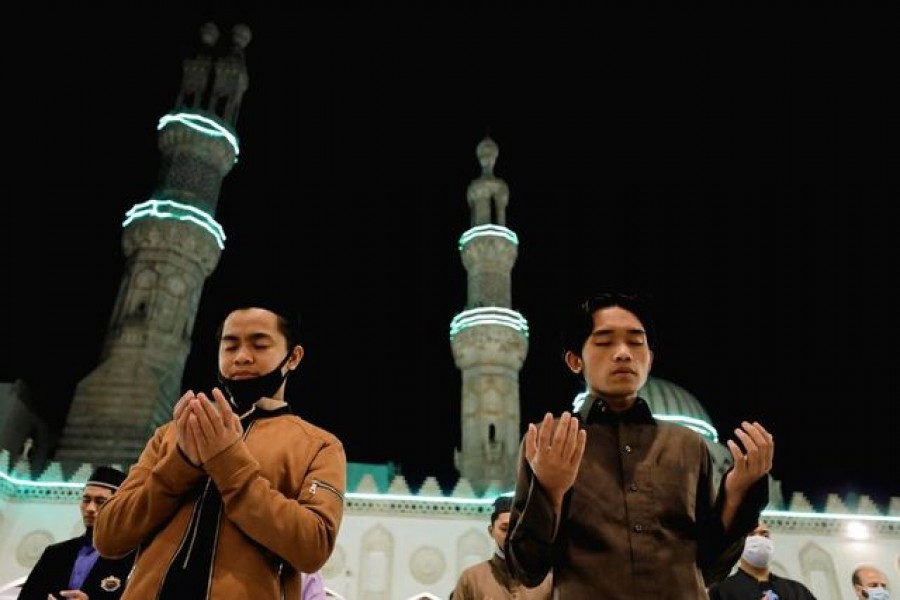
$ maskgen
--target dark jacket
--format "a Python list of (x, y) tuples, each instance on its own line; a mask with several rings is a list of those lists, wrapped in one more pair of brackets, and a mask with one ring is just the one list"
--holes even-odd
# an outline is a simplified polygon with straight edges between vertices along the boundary
[[(50, 593), (61, 599), (60, 591), (67, 589), (71, 573), (78, 553), (86, 540), (83, 535), (47, 547), (30, 573), (19, 594), (18, 600), (46, 600)], [(119, 600), (124, 590), (126, 581), (134, 561), (135, 554), (131, 553), (121, 559), (107, 559), (100, 556), (88, 574), (81, 588), (92, 600)]]
[(798, 581), (786, 578), (779, 577), (772, 573), (769, 574), (768, 582), (759, 582), (756, 578), (739, 568), (735, 573), (709, 589), (710, 600), (758, 600), (766, 589), (773, 589), (780, 600), (817, 600), (807, 587)]
[(526, 585), (537, 585), (552, 568), (555, 596), (569, 600), (707, 600), (706, 587), (726, 577), (740, 556), (746, 534), (754, 528), (768, 499), (768, 480), (764, 477), (749, 490), (727, 532), (721, 522), (724, 499), (723, 477), (718, 494), (714, 486), (715, 472), (711, 453), (700, 434), (682, 425), (656, 421), (644, 399), (620, 416), (604, 409), (603, 403), (589, 399), (580, 410), (579, 423), (587, 432), (586, 447), (574, 485), (565, 496), (558, 533), (551, 504), (538, 485), (520, 447), (520, 463), (507, 543), (506, 557), (514, 574)]

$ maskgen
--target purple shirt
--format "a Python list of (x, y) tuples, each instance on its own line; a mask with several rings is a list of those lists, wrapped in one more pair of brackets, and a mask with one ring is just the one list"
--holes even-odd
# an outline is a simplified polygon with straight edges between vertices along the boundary
[(68, 589), (76, 590), (81, 588), (87, 576), (99, 557), (98, 551), (88, 542), (81, 547), (75, 561), (70, 577)]
[(301, 573), (301, 600), (323, 600), (326, 598), (324, 581), (320, 570), (311, 574)]

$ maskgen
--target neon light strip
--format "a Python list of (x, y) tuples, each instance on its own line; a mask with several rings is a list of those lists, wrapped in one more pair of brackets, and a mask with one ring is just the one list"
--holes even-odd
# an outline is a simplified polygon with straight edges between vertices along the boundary
[(236, 136), (215, 120), (198, 114), (182, 112), (164, 115), (159, 121), (157, 128), (159, 131), (171, 123), (180, 123), (197, 131), (211, 137), (224, 138), (230, 143), (233, 148), (236, 162), (239, 154), (239, 146)]
[(0, 477), (11, 483), (15, 486), (32, 487), (38, 487), (47, 488), (51, 487), (56, 488), (60, 487), (69, 488), (80, 488), (84, 487), (85, 483), (57, 482), (37, 482), (16, 478), (0, 471)]
[[(718, 437), (717, 430), (710, 424), (705, 421), (693, 417), (681, 415), (669, 415), (653, 413), (653, 417), (658, 420), (678, 423), (695, 431), (717, 443)], [(586, 392), (581, 392), (573, 399), (573, 411), (577, 413), (590, 395)]]
[[(398, 494), (357, 493), (350, 492), (346, 494), (347, 498), (361, 500), (431, 502), (453, 504), (478, 504), (488, 505), (493, 503), (496, 497), (486, 498), (463, 498), (436, 496), (413, 496)], [(761, 515), (766, 516), (811, 519), (847, 520), (856, 521), (869, 521), (900, 522), (900, 517), (841, 513), (824, 513), (796, 512), (777, 510), (763, 510)], [(59, 482), (35, 482), (14, 477), (0, 471), (0, 478), (5, 480), (16, 486), (29, 487), (82, 488), (85, 483)], [(498, 495), (507, 496), (512, 495), (511, 491)]]
[(224, 249), (225, 234), (221, 225), (206, 212), (193, 206), (170, 200), (152, 199), (134, 206), (127, 212), (122, 226), (125, 227), (135, 220), (151, 217), (166, 220), (190, 221), (204, 229), (212, 235), (220, 249)]
[(519, 242), (517, 235), (511, 230), (505, 227), (493, 224), (487, 224), (474, 227), (463, 233), (459, 240), (458, 245), (460, 250), (470, 241), (475, 238), (485, 236), (497, 236), (505, 238), (517, 246)]
[(503, 325), (524, 333), (527, 337), (529, 329), (527, 320), (517, 311), (501, 307), (482, 307), (463, 311), (455, 316), (451, 322), (450, 331), (450, 337), (453, 338), (463, 329), (474, 326), (489, 324)]
[(762, 510), (762, 516), (784, 517), (818, 519), (841, 520), (862, 521), (883, 521), (900, 523), (900, 516), (887, 516), (841, 513), (825, 513), (803, 512), (797, 512), (778, 510)]
[(653, 413), (653, 417), (658, 420), (664, 421), (675, 422), (690, 428), (696, 431), (705, 437), (712, 439), (712, 441), (718, 442), (717, 430), (708, 423), (694, 417), (678, 415), (666, 415)]

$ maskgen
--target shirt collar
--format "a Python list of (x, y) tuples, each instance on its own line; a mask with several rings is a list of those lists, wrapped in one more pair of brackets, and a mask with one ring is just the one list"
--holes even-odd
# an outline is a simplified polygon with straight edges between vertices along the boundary
[(285, 414), (289, 414), (292, 412), (289, 405), (285, 404), (275, 409), (267, 410), (254, 405), (252, 409), (240, 417), (243, 426), (245, 426), (251, 422), (256, 420), (278, 416)]
[(619, 422), (642, 424), (656, 424), (648, 404), (644, 399), (638, 397), (632, 407), (621, 413), (610, 410), (605, 401), (589, 394), (577, 413), (583, 423), (594, 423), (611, 424)]

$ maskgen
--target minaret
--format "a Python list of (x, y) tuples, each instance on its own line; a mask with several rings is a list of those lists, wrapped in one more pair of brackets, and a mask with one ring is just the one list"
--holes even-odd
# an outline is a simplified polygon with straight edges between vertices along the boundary
[(493, 173), (499, 151), (497, 143), (486, 137), (476, 148), (482, 172), (468, 187), (467, 196), (471, 217), (471, 227), (460, 237), (459, 248), (463, 264), (467, 272), (467, 304), (465, 310), (455, 316), (451, 324), (450, 337), (455, 364), (462, 372), (461, 427), (461, 450), (456, 451), (454, 461), (457, 469), (479, 496), (494, 486), (500, 491), (510, 490), (514, 487), (520, 432), (519, 374), (527, 353), (528, 327), (526, 319), (511, 307), (511, 272), (517, 257), (518, 237), (505, 226), (509, 192), (507, 184)]
[(78, 383), (55, 458), (66, 466), (84, 462), (128, 465), (136, 459), (155, 427), (171, 418), (171, 410), (180, 395), (184, 366), (191, 347), (192, 332), (204, 282), (216, 267), (224, 244), (225, 234), (214, 218), (222, 181), (236, 162), (239, 150), (235, 126), (243, 94), (249, 85), (243, 51), (252, 37), (247, 25), (233, 27), (230, 47), (220, 56), (216, 49), (220, 30), (209, 22), (202, 27), (199, 53), (183, 61), (183, 78), (173, 111), (159, 119), (158, 145), (162, 156), (158, 181), (151, 198), (132, 207), (124, 219), (122, 244), (125, 261), (124, 272), (97, 367)]

